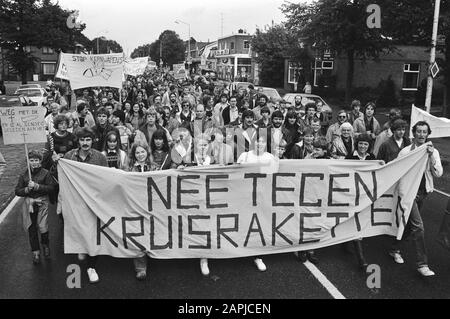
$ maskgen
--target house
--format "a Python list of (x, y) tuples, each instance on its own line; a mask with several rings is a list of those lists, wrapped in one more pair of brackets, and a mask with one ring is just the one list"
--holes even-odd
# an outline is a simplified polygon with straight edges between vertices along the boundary
[(250, 45), (252, 36), (246, 33), (245, 30), (240, 29), (237, 34), (234, 34), (219, 38), (217, 42), (216, 61), (217, 74), (220, 79), (232, 81), (253, 81), (254, 77), (255, 63), (252, 57), (251, 49)]
[[(399, 92), (414, 92), (418, 90), (422, 80), (426, 79), (430, 55), (428, 47), (400, 45), (392, 52), (382, 54), (378, 60), (368, 59), (364, 61), (360, 58), (355, 58), (353, 82), (353, 88), (362, 87), (377, 88), (381, 81), (386, 79), (390, 76)], [(346, 86), (346, 81), (348, 65), (348, 59), (344, 56), (335, 56), (329, 50), (315, 55), (314, 61), (308, 66), (308, 70), (287, 58), (285, 59), (284, 76), (284, 89), (288, 91), (295, 91), (296, 81), (298, 91), (302, 90), (305, 81), (309, 81), (313, 87), (323, 86), (324, 87), (334, 87), (339, 90), (344, 90)], [(443, 85), (439, 81), (435, 81), (435, 87), (438, 88)]]
[[(53, 49), (48, 47), (44, 47), (40, 48), (29, 46), (27, 46), (23, 49), (27, 52), (32, 53), (36, 60), (33, 70), (28, 72), (26, 81), (45, 81), (49, 79), (53, 80), (57, 70), (57, 66), (59, 53)], [(4, 57), (4, 51), (0, 48), (1, 57), (0, 61), (1, 75), (1, 79), (8, 81), (17, 81), (20, 79), (20, 75), (10, 66)], [(75, 52), (80, 53), (83, 47), (82, 45), (76, 44)]]

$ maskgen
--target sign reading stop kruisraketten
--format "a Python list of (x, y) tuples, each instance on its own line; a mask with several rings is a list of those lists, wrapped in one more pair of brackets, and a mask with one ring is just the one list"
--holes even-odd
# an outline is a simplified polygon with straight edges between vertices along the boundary
[(47, 141), (46, 137), (45, 122), (44, 120), (46, 109), (42, 107), (31, 106), (33, 107), (16, 107), (0, 108), (0, 118), (3, 135), (4, 144), (7, 145), (13, 144), (36, 143), (41, 143)]

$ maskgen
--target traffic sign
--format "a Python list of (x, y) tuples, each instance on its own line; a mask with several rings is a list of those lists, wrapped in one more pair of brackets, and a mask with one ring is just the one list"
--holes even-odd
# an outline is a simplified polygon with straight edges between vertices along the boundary
[(431, 74), (433, 78), (435, 78), (439, 72), (439, 68), (436, 62), (434, 62), (430, 69)]

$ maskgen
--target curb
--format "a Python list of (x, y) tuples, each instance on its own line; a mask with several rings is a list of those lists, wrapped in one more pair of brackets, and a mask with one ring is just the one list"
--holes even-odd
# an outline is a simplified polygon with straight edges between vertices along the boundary
[(7, 216), (15, 207), (19, 202), (21, 198), (17, 196), (14, 197), (14, 198), (2, 212), (0, 215), (0, 224), (2, 223)]

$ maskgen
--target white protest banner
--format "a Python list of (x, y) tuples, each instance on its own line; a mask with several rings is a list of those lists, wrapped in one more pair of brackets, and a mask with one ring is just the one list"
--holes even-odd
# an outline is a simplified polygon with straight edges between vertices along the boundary
[(139, 57), (141, 58), (130, 59), (126, 59), (124, 65), (124, 74), (135, 76), (143, 74), (145, 70), (149, 63), (148, 61), (148, 57)]
[(187, 72), (185, 68), (185, 64), (183, 63), (179, 64), (174, 64), (173, 66), (174, 78), (177, 79), (185, 79), (187, 74)]
[(430, 125), (432, 133), (431, 132), (430, 138), (434, 138), (445, 137), (450, 136), (450, 119), (439, 117), (434, 116), (423, 110), (412, 105), (411, 116), (411, 122), (410, 138), (413, 138), (412, 127), (419, 121), (426, 121)]
[(89, 55), (77, 54), (65, 54), (64, 58), (68, 73), (72, 89), (76, 89), (88, 87), (94, 87), (98, 86), (103, 87), (112, 87), (121, 89), (122, 85), (124, 65), (124, 58), (123, 53), (114, 53), (110, 54)]
[(46, 108), (33, 106), (31, 107), (14, 107), (0, 108), (0, 120), (3, 133), (3, 140), (5, 145), (31, 143), (40, 143), (47, 142), (44, 117), (46, 113)]
[(65, 62), (65, 58), (66, 54), (64, 53), (60, 53), (59, 58), (58, 68), (55, 78), (59, 78), (65, 80), (69, 80), (69, 77), (66, 63)]
[(420, 147), (407, 155), (383, 166), (380, 161), (324, 160), (281, 160), (277, 173), (264, 173), (261, 167), (253, 165), (211, 166), (142, 173), (133, 173), (61, 159), (58, 169), (60, 188), (63, 199), (65, 253), (87, 253), (91, 255), (107, 254), (116, 257), (135, 257), (143, 250), (153, 258), (225, 258), (291, 252), (328, 246), (360, 238), (386, 234), (401, 237), (420, 183), (427, 161), (426, 147)]

